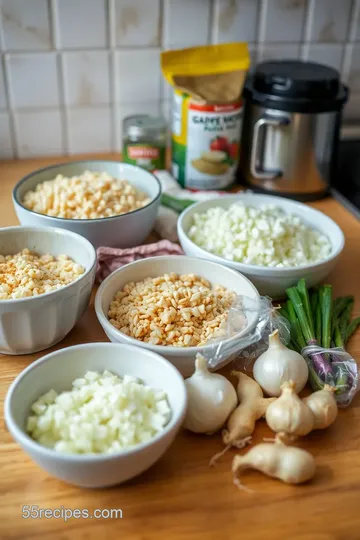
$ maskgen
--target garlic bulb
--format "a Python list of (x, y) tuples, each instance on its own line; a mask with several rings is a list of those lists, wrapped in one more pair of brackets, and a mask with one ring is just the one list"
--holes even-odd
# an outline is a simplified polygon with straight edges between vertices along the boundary
[(306, 384), (308, 377), (308, 368), (305, 360), (300, 354), (286, 347), (280, 340), (277, 329), (269, 337), (269, 348), (255, 361), (253, 372), (254, 378), (266, 393), (271, 396), (280, 396), (282, 383), (290, 380), (294, 381), (296, 394), (300, 392)]
[(283, 384), (281, 388), (281, 396), (267, 407), (265, 418), (268, 425), (271, 429), (277, 433), (284, 433), (288, 435), (301, 436), (308, 434), (314, 428), (315, 420), (312, 412), (297, 395), (295, 391), (295, 384), (292, 380)]
[(189, 430), (196, 433), (206, 433), (210, 434), (215, 432), (222, 428), (230, 414), (236, 407), (238, 402), (236, 392), (232, 384), (222, 375), (209, 372), (205, 358), (201, 355), (197, 354), (195, 362), (195, 372), (191, 377), (185, 380), (188, 398), (188, 407), (184, 427)]
[(315, 392), (302, 400), (311, 410), (315, 419), (314, 429), (325, 429), (335, 421), (338, 413), (338, 407), (334, 396), (335, 388), (329, 385), (325, 384), (323, 389)]

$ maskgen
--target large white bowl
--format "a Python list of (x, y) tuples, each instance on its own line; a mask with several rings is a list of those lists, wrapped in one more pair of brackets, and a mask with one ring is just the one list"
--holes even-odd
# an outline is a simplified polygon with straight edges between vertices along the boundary
[[(344, 236), (339, 226), (332, 220), (324, 214), (304, 204), (279, 197), (257, 194), (240, 193), (193, 204), (180, 215), (177, 228), (179, 240), (185, 253), (190, 256), (199, 257), (226, 265), (248, 277), (257, 288), (261, 294), (270, 296), (274, 299), (283, 298), (287, 288), (295, 285), (301, 278), (305, 278), (308, 286), (314, 286), (324, 280), (334, 267), (344, 246)], [(215, 206), (227, 208), (232, 204), (241, 201), (247, 205), (256, 207), (265, 204), (272, 204), (282, 208), (285, 212), (297, 215), (308, 226), (319, 231), (328, 237), (332, 245), (331, 255), (319, 263), (291, 268), (271, 268), (231, 261), (211, 253), (197, 246), (188, 236), (189, 230), (193, 223), (193, 217), (195, 213), (202, 213)]]
[[(247, 327), (233, 338), (229, 338), (227, 342), (236, 340), (247, 335), (254, 326), (258, 318), (258, 312), (256, 308), (259, 302), (259, 295), (256, 289), (248, 279), (240, 274), (226, 267), (209, 261), (182, 256), (160, 256), (137, 261), (120, 268), (108, 276), (98, 289), (95, 300), (95, 310), (99, 321), (110, 340), (114, 342), (132, 344), (158, 353), (166, 358), (179, 369), (183, 376), (187, 377), (193, 373), (196, 353), (208, 353), (215, 345), (207, 345), (199, 347), (185, 347), (163, 346), (146, 343), (131, 337), (116, 329), (108, 320), (108, 312), (110, 304), (116, 292), (131, 281), (137, 282), (149, 277), (156, 277), (173, 272), (180, 274), (192, 273), (205, 278), (213, 284), (219, 284), (237, 293), (253, 300), (254, 310), (249, 314)], [(222, 363), (217, 366), (217, 370), (232, 360), (233, 355), (223, 357)]]
[[(89, 240), (95, 247), (104, 246), (127, 248), (139, 245), (143, 242), (152, 230), (160, 203), (161, 189), (160, 183), (154, 175), (139, 167), (119, 162), (90, 160), (64, 163), (34, 171), (18, 182), (13, 191), (13, 202), (17, 216), (21, 224), (27, 226), (47, 226), (63, 228), (80, 234)], [(151, 200), (149, 204), (136, 210), (122, 215), (105, 218), (84, 220), (53, 217), (41, 214), (28, 209), (22, 204), (25, 193), (35, 188), (37, 184), (53, 179), (59, 174), (68, 177), (81, 174), (87, 170), (93, 172), (105, 172), (116, 178), (128, 180), (131, 185), (148, 194)]]
[[(23, 449), (37, 464), (51, 475), (71, 484), (92, 488), (105, 487), (118, 484), (140, 474), (156, 462), (168, 448), (173, 441), (183, 421), (186, 411), (186, 389), (183, 379), (176, 369), (162, 357), (148, 350), (125, 345), (105, 343), (91, 343), (62, 349), (47, 355), (32, 364), (21, 373), (12, 384), (5, 399), (4, 414), (7, 426), (13, 437)], [(30, 413), (30, 407), (39, 397), (51, 389), (61, 392), (70, 389), (73, 380), (84, 375), (88, 370), (101, 371), (108, 370), (119, 375), (130, 375), (140, 378), (146, 385), (164, 390), (167, 394), (172, 414), (170, 420), (163, 431), (148, 442), (140, 444), (132, 449), (110, 455), (66, 455), (47, 448), (34, 441), (25, 431), (26, 420)]]
[(96, 266), (96, 254), (93, 246), (86, 239), (79, 235), (65, 230), (50, 228), (22, 227), (18, 226), (0, 229), (0, 254), (14, 254), (26, 248), (41, 254), (50, 254), (55, 255), (66, 254), (85, 268), (85, 273), (69, 285), (55, 291), (36, 296), (18, 299), (0, 300), (0, 353), (16, 355), (33, 353), (49, 347), (61, 341), (75, 325), (85, 311), (88, 305), (95, 276)]

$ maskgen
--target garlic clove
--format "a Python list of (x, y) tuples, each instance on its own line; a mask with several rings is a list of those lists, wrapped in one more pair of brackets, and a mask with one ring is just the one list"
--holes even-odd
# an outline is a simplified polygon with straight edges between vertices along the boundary
[(281, 396), (274, 402), (269, 405), (266, 412), (266, 422), (273, 431), (277, 433), (283, 433), (287, 435), (298, 436), (304, 436), (314, 429), (315, 421), (314, 415), (310, 409), (296, 394), (296, 386), (293, 380), (281, 384)]
[(297, 352), (287, 348), (280, 340), (278, 329), (269, 335), (269, 347), (255, 362), (253, 372), (255, 379), (264, 391), (270, 396), (278, 397), (281, 393), (281, 384), (286, 381), (293, 380), (295, 384), (295, 390), (298, 394), (304, 387), (308, 378), (308, 368), (305, 359)]
[(206, 360), (203, 356), (198, 354), (195, 363), (195, 372), (191, 377), (185, 380), (188, 397), (188, 404), (187, 415), (184, 423), (184, 427), (189, 430), (196, 433), (213, 433), (221, 429), (229, 416), (236, 407), (238, 402), (236, 392), (232, 384), (223, 375), (211, 373), (208, 369)]
[(324, 429), (331, 425), (336, 420), (338, 413), (338, 408), (336, 400), (334, 396), (335, 388), (329, 385), (324, 385), (323, 389), (313, 393), (303, 399), (304, 404), (312, 411), (315, 421), (314, 429)]

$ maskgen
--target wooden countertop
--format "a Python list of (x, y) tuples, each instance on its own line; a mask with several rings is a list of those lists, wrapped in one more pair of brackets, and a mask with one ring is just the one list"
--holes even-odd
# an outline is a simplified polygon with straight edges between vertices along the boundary
[[(0, 427), (0, 537), (4, 539), (40, 540), (53, 539), (80, 539), (177, 540), (185, 538), (197, 540), (225, 540), (239, 538), (246, 540), (360, 540), (360, 394), (348, 409), (342, 410), (336, 423), (326, 431), (313, 433), (302, 440), (300, 445), (313, 453), (318, 465), (316, 477), (311, 484), (297, 487), (288, 486), (259, 474), (250, 472), (243, 481), (256, 492), (252, 495), (238, 491), (232, 483), (230, 467), (234, 450), (225, 455), (214, 469), (208, 468), (209, 458), (223, 447), (219, 436), (203, 437), (182, 432), (165, 456), (150, 470), (125, 485), (105, 490), (86, 490), (70, 486), (50, 477), (33, 463), (13, 441), (2, 420)], [(312, 204), (331, 217), (345, 232), (346, 246), (338, 265), (328, 280), (334, 286), (335, 295), (356, 294), (355, 312), (360, 312), (360, 223), (332, 198)], [(14, 185), (21, 177), (35, 169), (69, 159), (67, 158), (0, 162), (0, 227), (9, 226), (17, 223), (11, 200), (11, 192)], [(22, 505), (35, 505), (41, 508), (87, 509), (90, 514), (96, 509), (122, 509), (122, 519), (71, 519), (65, 523), (63, 519), (22, 519)], [(78, 325), (57, 348), (92, 341), (107, 341), (91, 304)], [(20, 372), (34, 360), (49, 352), (50, 350), (27, 356), (1, 356), (0, 383), (0, 404), (1, 408), (9, 385)], [(360, 332), (349, 343), (348, 351), (360, 360)], [(253, 441), (258, 442), (270, 434), (263, 422), (259, 422)], [(114, 154), (105, 158), (117, 159)]]

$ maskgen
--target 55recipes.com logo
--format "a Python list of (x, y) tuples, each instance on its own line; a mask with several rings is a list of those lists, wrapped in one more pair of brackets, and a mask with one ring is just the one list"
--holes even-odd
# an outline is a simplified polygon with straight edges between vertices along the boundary
[(57, 508), (41, 508), (37, 505), (23, 505), (21, 512), (21, 517), (25, 519), (61, 519), (66, 522), (71, 519), (122, 519), (123, 513), (121, 509), (106, 509), (108, 508), (100, 509), (98, 508), (91, 511), (85, 508), (82, 509), (78, 508), (73, 509), (64, 507), (63, 505)]

